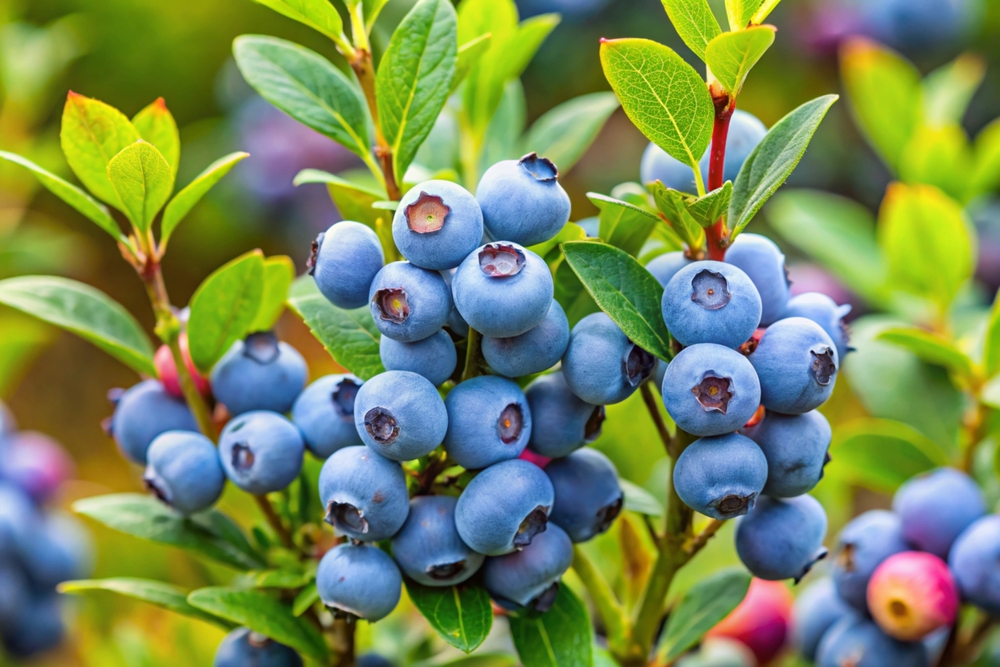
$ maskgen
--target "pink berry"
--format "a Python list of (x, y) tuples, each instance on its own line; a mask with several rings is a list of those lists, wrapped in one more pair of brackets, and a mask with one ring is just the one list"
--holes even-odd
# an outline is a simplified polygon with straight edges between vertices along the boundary
[(52, 438), (42, 433), (31, 431), (20, 431), (5, 439), (3, 459), (0, 463), (0, 475), (20, 488), (36, 502), (42, 503), (51, 498), (63, 483), (75, 475), (75, 466), (73, 460), (62, 446)]
[(899, 640), (918, 641), (942, 627), (950, 626), (955, 622), (959, 601), (956, 585), (946, 563), (935, 555), (923, 552), (907, 551), (890, 556), (877, 567), (868, 583), (867, 600), (870, 612), (883, 631)]
[(794, 598), (784, 583), (753, 578), (745, 599), (725, 618), (707, 633), (707, 637), (724, 637), (733, 639), (743, 644), (753, 652), (759, 664), (766, 664), (776, 657), (784, 647), (789, 633)]
[[(183, 396), (176, 367), (169, 346), (163, 345), (157, 351), (153, 360), (160, 380), (168, 392), (173, 395), (179, 397)], [(190, 356), (188, 345), (187, 333), (182, 333), (179, 340), (181, 351), (187, 367), (195, 382), (198, 391), (204, 395), (208, 394), (210, 390), (209, 381), (198, 372)]]
[(524, 449), (518, 458), (533, 463), (539, 467), (544, 469), (553, 459), (536, 453), (528, 449)]

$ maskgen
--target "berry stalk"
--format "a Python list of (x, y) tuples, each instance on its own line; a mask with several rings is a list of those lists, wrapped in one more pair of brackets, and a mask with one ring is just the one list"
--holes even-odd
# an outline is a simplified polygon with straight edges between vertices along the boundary
[[(715, 116), (709, 162), (708, 187), (709, 193), (723, 186), (724, 180), (725, 156), (730, 123), (735, 107), (735, 100), (723, 91), (716, 90), (714, 85), (711, 89), (715, 108)], [(725, 219), (721, 218), (710, 227), (705, 230), (708, 259), (718, 261), (724, 261), (727, 238)]]
[[(375, 71), (371, 52), (367, 45), (367, 37), (364, 46), (358, 47), (355, 51), (355, 57), (350, 60), (350, 64), (357, 77), (365, 96), (375, 129), (376, 135), (375, 155), (377, 157), (389, 201), (400, 201), (401, 193), (394, 170), (393, 153), (391, 148), (384, 136), (379, 122), (375, 84)], [(374, 167), (369, 160), (365, 160), (373, 171), (378, 175), (378, 167)]]

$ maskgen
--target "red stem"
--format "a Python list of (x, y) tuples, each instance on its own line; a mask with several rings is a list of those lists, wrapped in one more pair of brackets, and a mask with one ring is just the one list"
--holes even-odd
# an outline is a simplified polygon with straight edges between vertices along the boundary
[[(713, 128), (708, 179), (708, 191), (710, 192), (722, 187), (724, 180), (724, 171), (727, 141), (731, 117), (735, 109), (735, 102), (727, 94), (723, 93), (719, 95), (713, 95), (713, 100), (715, 104), (715, 119)], [(706, 230), (707, 251), (709, 259), (724, 262), (727, 238), (727, 232), (724, 220), (720, 219)]]

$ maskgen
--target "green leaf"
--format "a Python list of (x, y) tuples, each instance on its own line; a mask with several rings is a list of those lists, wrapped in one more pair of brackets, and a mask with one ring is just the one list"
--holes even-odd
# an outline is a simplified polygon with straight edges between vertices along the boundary
[[(556, 258), (561, 256), (561, 251), (558, 250), (558, 246), (565, 242), (570, 241), (582, 240), (587, 238), (586, 231), (576, 223), (571, 222), (567, 222), (557, 235), (551, 239), (542, 243), (531, 246), (528, 249), (541, 257), (551, 264)], [(550, 252), (554, 255), (550, 257)]]
[(764, 2), (764, 0), (725, 0), (726, 12), (731, 31), (737, 31), (746, 28), (751, 21), (754, 15)]
[(644, 515), (656, 517), (663, 516), (665, 512), (664, 508), (661, 502), (645, 489), (623, 478), (619, 478), (619, 483), (624, 496), (624, 508), (631, 511)]
[(329, 650), (319, 630), (304, 619), (296, 618), (288, 606), (262, 592), (251, 590), (238, 590), (221, 587), (209, 587), (195, 590), (188, 597), (188, 602), (195, 607), (233, 622), (288, 646), (308, 657), (324, 664), (329, 663)]
[(986, 377), (991, 378), (1000, 372), (1000, 299), (995, 299), (991, 310), (986, 333), (984, 337), (983, 360), (983, 365)]
[(1000, 119), (996, 119), (985, 127), (976, 138), (974, 145), (974, 158), (970, 178), (969, 191), (966, 195), (970, 198), (994, 190), (1000, 183)]
[(16, 312), (0, 313), (0, 329), (5, 333), (0, 339), (0, 396), (7, 396), (20, 382), (44, 349), (55, 337), (56, 331), (42, 322)]
[(948, 465), (947, 457), (935, 443), (908, 425), (890, 420), (864, 419), (852, 424), (841, 426), (831, 450), (831, 456), (838, 468), (838, 474), (844, 474), (851, 480), (879, 492), (892, 493), (904, 482), (917, 475), (937, 467)]
[(209, 275), (197, 289), (191, 299), (188, 326), (189, 347), (192, 360), (200, 371), (207, 372), (236, 341), (246, 336), (260, 309), (264, 290), (264, 258), (260, 250), (254, 250), (227, 263)]
[(688, 210), (688, 197), (684, 193), (668, 188), (659, 180), (647, 186), (653, 195), (655, 204), (674, 233), (690, 248), (697, 250), (703, 247), (705, 242), (705, 234), (701, 226)]
[(174, 232), (179, 224), (205, 195), (216, 184), (238, 163), (250, 155), (244, 152), (234, 152), (219, 159), (214, 162), (172, 198), (165, 208), (161, 223), (161, 247), (165, 247)]
[(362, 379), (366, 380), (384, 371), (379, 352), (380, 335), (372, 320), (369, 307), (364, 307), (353, 310), (344, 310), (336, 307), (320, 294), (312, 277), (307, 275), (299, 278), (294, 282), (290, 291), (288, 304), (305, 322), (315, 336), (339, 364)]
[(637, 254), (649, 237), (653, 229), (662, 222), (658, 217), (632, 204), (596, 193), (588, 193), (588, 198), (600, 209), (599, 220), (599, 237), (607, 243), (623, 250), (633, 256)]
[(118, 241), (126, 240), (119, 227), (106, 207), (76, 186), (47, 171), (33, 162), (19, 155), (0, 150), (0, 158), (24, 167), (34, 173), (41, 184), (54, 194), (100, 227)]
[(244, 35), (235, 39), (233, 50), (237, 64), (246, 81), (272, 104), (305, 125), (333, 139), (364, 159), (371, 161), (368, 131), (368, 115), (359, 89), (338, 69), (327, 60), (314, 52), (291, 42), (271, 37)]
[(732, 568), (723, 570), (697, 583), (685, 593), (668, 619), (660, 651), (667, 661), (673, 661), (700, 641), (708, 631), (732, 612), (744, 600), (752, 578), (745, 570)]
[(176, 177), (180, 159), (181, 147), (177, 125), (166, 105), (164, 99), (160, 97), (142, 110), (132, 118), (132, 123), (141, 138), (156, 148), (170, 166), (172, 174)]
[(347, 45), (348, 42), (344, 34), (342, 18), (337, 10), (329, 0), (253, 0), (259, 4), (263, 5), (284, 16), (307, 26), (321, 33), (339, 45)]
[(663, 289), (653, 276), (634, 258), (624, 251), (609, 245), (584, 241), (563, 243), (562, 249), (569, 264), (596, 302), (636, 345), (665, 361), (672, 357), (670, 338), (661, 314), (661, 304)]
[(925, 122), (932, 126), (940, 126), (950, 124), (961, 124), (972, 98), (982, 83), (985, 73), (986, 63), (982, 57), (967, 53), (961, 55), (953, 61), (935, 70), (925, 77), (922, 83), (924, 118)]
[(314, 576), (306, 572), (283, 569), (270, 569), (252, 573), (253, 585), (258, 588), (298, 589), (307, 585), (314, 581)]
[(888, 329), (880, 333), (877, 338), (908, 350), (925, 362), (947, 368), (965, 377), (970, 377), (973, 373), (973, 361), (951, 341), (944, 337), (926, 330), (914, 327), (898, 327)]
[(604, 72), (629, 118), (643, 134), (671, 156), (697, 170), (699, 161), (709, 145), (714, 121), (714, 106), (708, 88), (698, 73), (670, 48), (652, 41), (641, 39), (602, 40), (600, 55)]
[(726, 181), (722, 187), (712, 191), (702, 197), (686, 202), (687, 211), (695, 221), (703, 228), (707, 228), (727, 214), (733, 188), (732, 182)]
[[(563, 256), (560, 256), (552, 267), (554, 278), (554, 297), (564, 309), (571, 328), (584, 317), (600, 310), (592, 297)], [(587, 242), (598, 242), (595, 240)]]
[(375, 188), (351, 181), (341, 176), (332, 174), (316, 169), (306, 169), (299, 173), (292, 182), (297, 186), (312, 183), (322, 183), (327, 185), (328, 191), (343, 219), (361, 222), (374, 228), (377, 219), (385, 215), (372, 207), (374, 203), (387, 199), (385, 192)]
[(388, 47), (380, 63), (376, 77), (376, 93), (379, 121), (383, 132), (393, 151), (395, 173), (402, 178), (421, 144), (430, 132), (449, 95), (456, 69), (457, 49), (457, 25), (456, 14), (449, 0), (420, 0), (406, 16), (394, 32)]
[(662, 0), (663, 7), (666, 11), (671, 22), (686, 45), (702, 60), (706, 61), (706, 49), (713, 40), (721, 34), (721, 29), (707, 0)]
[(585, 606), (566, 585), (560, 585), (555, 602), (548, 611), (540, 615), (511, 616), (509, 620), (512, 637), (522, 663), (534, 667), (589, 667), (593, 660), (593, 629)]
[(156, 376), (153, 362), (153, 346), (141, 326), (125, 308), (100, 291), (85, 284), (56, 276), (21, 276), (0, 281), (0, 303), (71, 332), (90, 342), (141, 374)]
[(255, 318), (250, 326), (248, 331), (269, 331), (278, 320), (284, 309), (290, 287), (295, 277), (295, 269), (292, 259), (286, 256), (276, 256), (267, 258), (264, 262), (263, 289), (260, 306)]
[(899, 170), (902, 180), (911, 184), (923, 183), (936, 186), (953, 198), (964, 202), (970, 183), (965, 167), (972, 163), (972, 150), (964, 130), (955, 123), (938, 127), (922, 127), (917, 130), (904, 152), (904, 156)]
[(67, 581), (60, 584), (58, 588), (60, 593), (79, 594), (95, 591), (108, 591), (146, 602), (155, 606), (216, 625), (228, 631), (234, 627), (232, 623), (191, 606), (187, 601), (188, 591), (168, 583), (146, 579), (126, 577)]
[(904, 150), (919, 125), (922, 116), (921, 103), (920, 75), (914, 66), (892, 50), (862, 38), (854, 38), (841, 50), (841, 73), (848, 95), (851, 110), (863, 134), (891, 169), (899, 170)]
[(436, 632), (449, 644), (466, 653), (470, 653), (480, 646), (486, 638), (492, 626), (493, 614), (489, 596), (481, 586), (469, 583), (447, 587), (428, 587), (406, 578), (405, 582), (408, 595), (420, 613), (425, 617)]
[(472, 38), (458, 47), (456, 65), (456, 72), (452, 82), (451, 90), (453, 93), (465, 79), (478, 61), (488, 51), (492, 37), (492, 33), (486, 33)]
[(933, 301), (942, 313), (946, 311), (961, 287), (971, 276), (974, 268), (973, 241), (960, 205), (931, 186), (894, 183), (889, 186), (880, 210), (878, 232), (879, 244), (888, 261), (889, 273), (894, 288), (907, 291)]
[(524, 141), (524, 153), (534, 152), (551, 160), (559, 169), (561, 175), (566, 174), (578, 161), (597, 137), (608, 118), (620, 106), (616, 96), (610, 92), (598, 92), (574, 98), (552, 109), (543, 115), (535, 122)]
[(738, 95), (742, 88), (749, 72), (774, 42), (776, 29), (772, 26), (758, 26), (734, 32), (723, 33), (717, 36), (708, 44), (705, 54), (705, 59), (712, 73), (722, 86), (724, 90), (734, 97)]
[(99, 199), (113, 206), (119, 206), (119, 199), (108, 177), (107, 167), (112, 158), (140, 138), (138, 132), (125, 115), (107, 104), (69, 91), (63, 113), (60, 137), (62, 149), (70, 167), (86, 188)]
[(830, 108), (839, 98), (835, 95), (826, 95), (806, 103), (791, 112), (774, 125), (745, 161), (734, 184), (729, 209), (729, 225), (732, 230), (731, 241), (735, 239), (762, 206), (786, 180), (803, 156), (816, 130)]
[(113, 529), (142, 539), (174, 546), (197, 553), (238, 570), (258, 569), (266, 566), (263, 559), (254, 551), (238, 528), (229, 518), (217, 511), (212, 510), (185, 518), (151, 496), (125, 493), (91, 497), (76, 501), (73, 505), (73, 510)]
[(473, 656), (466, 656), (445, 662), (438, 660), (431, 659), (427, 661), (422, 661), (418, 663), (413, 663), (413, 667), (518, 667), (520, 663), (514, 656), (504, 653), (480, 653)]
[(779, 4), (781, 0), (762, 0), (753, 15), (750, 22), (753, 24), (761, 24)]
[(174, 180), (170, 165), (152, 144), (140, 140), (121, 151), (109, 163), (107, 167), (108, 177), (119, 198), (121, 209), (135, 226), (143, 233), (149, 229), (155, 217), (170, 197), (173, 190)]
[(295, 598), (293, 602), (293, 615), (297, 617), (301, 616), (320, 599), (315, 582), (312, 582), (301, 590)]

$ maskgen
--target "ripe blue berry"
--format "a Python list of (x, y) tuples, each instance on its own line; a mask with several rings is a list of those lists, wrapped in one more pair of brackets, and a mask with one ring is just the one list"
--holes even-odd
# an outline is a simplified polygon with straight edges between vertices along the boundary
[(873, 510), (864, 513), (851, 520), (841, 531), (838, 537), (831, 568), (833, 581), (841, 599), (858, 611), (867, 613), (867, 595), (868, 583), (876, 568), (891, 555), (910, 550), (903, 535), (902, 523), (896, 514), (883, 510)]
[(759, 293), (762, 306), (760, 325), (767, 326), (782, 318), (790, 296), (784, 253), (769, 239), (758, 234), (740, 234), (726, 252), (725, 262), (740, 268), (750, 279)]
[(483, 234), (483, 215), (478, 202), (470, 193), (459, 185), (448, 181), (430, 180), (414, 187), (403, 196), (395, 213), (392, 228), (393, 238), (402, 255), (413, 264), (422, 268), (434, 270), (443, 270), (455, 267), (480, 244)]
[(306, 384), (308, 371), (304, 358), (291, 346), (278, 340), (273, 332), (252, 333), (243, 341), (237, 341), (214, 367), (211, 374), (211, 382), (215, 398), (225, 405), (232, 416), (256, 410), (266, 410), (283, 414), (288, 412)]
[(384, 256), (379, 238), (372, 229), (358, 222), (343, 221), (333, 225), (314, 242), (310, 266), (310, 271), (320, 292), (337, 307), (345, 309), (359, 308), (367, 304), (372, 281), (384, 264)]
[(148, 451), (146, 471), (143, 478), (147, 489), (163, 502), (182, 514), (189, 515), (209, 508), (217, 501), (223, 490), (226, 478), (218, 453), (212, 441), (199, 433), (184, 431), (169, 431), (155, 438)]
[(383, 366), (388, 370), (407, 371), (419, 374), (427, 379), (435, 386), (439, 386), (449, 379), (454, 372), (458, 361), (455, 345), (448, 333), (442, 329), (427, 338), (411, 343), (400, 342), (383, 335), (380, 340), (380, 356)]
[(801, 414), (816, 409), (829, 398), (833, 390), (840, 362), (835, 346), (827, 334), (815, 323), (804, 318), (794, 317), (781, 320), (768, 327), (748, 357), (757, 373), (761, 387), (761, 403), (769, 410), (785, 414)]
[(562, 307), (557, 301), (553, 300), (545, 317), (540, 324), (521, 335), (507, 338), (482, 338), (482, 354), (493, 371), (506, 377), (515, 378), (542, 372), (554, 366), (562, 357), (569, 343), (570, 331), (568, 320)]
[(884, 633), (871, 619), (852, 614), (837, 621), (824, 635), (817, 650), (816, 663), (817, 667), (843, 667), (847, 665), (854, 667), (927, 667), (928, 662), (927, 650), (922, 642), (906, 642), (895, 639)]
[(375, 542), (391, 538), (403, 526), (409, 511), (409, 499), (404, 472), (399, 464), (379, 456), (367, 447), (353, 446), (341, 449), (330, 456), (323, 465), (319, 479), (319, 494), (326, 512), (326, 521), (352, 539)]
[(562, 362), (562, 372), (568, 386), (579, 398), (593, 405), (604, 405), (617, 403), (626, 399), (652, 374), (656, 361), (655, 357), (632, 342), (620, 328), (603, 311), (583, 317), (573, 328), (568, 346)]
[(822, 478), (824, 467), (829, 460), (828, 452), (832, 437), (832, 431), (828, 421), (822, 414), (814, 410), (800, 415), (785, 415), (769, 411), (759, 423), (741, 431), (756, 442), (767, 458), (768, 476), (763, 492), (773, 497), (795, 497), (811, 491)]
[(317, 590), (323, 603), (337, 616), (347, 615), (375, 622), (390, 614), (396, 607), (401, 596), (402, 580), (398, 567), (386, 553), (377, 547), (364, 544), (343, 544), (329, 551), (321, 560), (317, 571), (316, 582)]
[(356, 667), (396, 667), (396, 665), (385, 657), (375, 653), (367, 653), (358, 657), (356, 663)]
[(54, 648), (60, 644), (65, 636), (66, 628), (62, 618), (61, 597), (54, 592), (36, 592), (30, 596), (13, 619), (0, 629), (4, 649), (11, 657), (24, 659)]
[(604, 406), (596, 406), (583, 401), (572, 392), (566, 382), (562, 372), (556, 372), (536, 378), (527, 388), (525, 393), (532, 416), (532, 431), (528, 446), (533, 451), (543, 456), (554, 458), (565, 456), (585, 444), (593, 442), (600, 436), (606, 412)]
[[(460, 313), (454, 303), (454, 299), (452, 299), (452, 307), (450, 311), (446, 326), (454, 335), (460, 338), (468, 338), (469, 326)], [(452, 285), (455, 269), (440, 272), (448, 287), (449, 293), (452, 294)]]
[(324, 459), (336, 451), (345, 447), (363, 444), (354, 422), (354, 401), (363, 382), (352, 374), (325, 376), (311, 383), (299, 396), (293, 405), (291, 413), (293, 422), (301, 431), (307, 447), (317, 458)]
[(547, 476), (538, 466), (523, 460), (516, 459), (501, 462), (485, 469), (472, 480), (459, 498), (456, 510), (456, 526), (463, 541), (476, 552), (491, 556), (498, 556), (525, 548), (540, 533), (546, 530), (547, 519), (554, 501), (554, 490)]
[(965, 529), (954, 542), (949, 555), (948, 562), (963, 600), (969, 602), (994, 616), (1000, 615), (1000, 516), (988, 515), (978, 519)]
[(761, 299), (756, 288), (744, 272), (729, 264), (711, 261), (700, 261), (689, 264), (677, 272), (666, 285), (662, 301), (662, 312), (666, 325), (675, 339), (686, 346), (702, 343), (714, 343), (735, 349), (751, 338), (760, 321)]
[(555, 237), (569, 219), (571, 206), (569, 197), (557, 181), (558, 170), (551, 161), (531, 153), (518, 160), (508, 160), (496, 163), (483, 174), (476, 191), (476, 197), (481, 207), (485, 227), (491, 238), (498, 240), (509, 241), (526, 246), (541, 243)]
[(537, 612), (546, 612), (555, 601), (558, 591), (560, 578), (569, 569), (573, 559), (573, 545), (566, 533), (555, 524), (550, 524), (546, 531), (537, 535), (531, 544), (519, 551), (496, 557), (487, 558), (483, 568), (483, 583), (493, 599), (499, 604), (511, 609), (527, 608)]
[(736, 530), (736, 549), (741, 560), (754, 576), (765, 580), (801, 579), (819, 559), (825, 558), (827, 551), (823, 544), (827, 526), (827, 519), (821, 504), (809, 495), (803, 495), (796, 498), (778, 499), (760, 496), (754, 506), (739, 523)]
[(455, 514), (456, 498), (445, 496), (419, 496), (410, 500), (410, 510), (406, 522), (392, 540), (392, 552), (397, 564), (404, 574), (419, 583), (429, 586), (450, 586), (463, 582), (477, 572), (486, 557), (469, 548), (460, 538), (455, 525)]
[(243, 627), (231, 631), (219, 645), (214, 660), (213, 667), (302, 667), (303, 661), (293, 649)]
[(44, 504), (58, 492), (64, 482), (73, 476), (75, 467), (72, 459), (63, 447), (52, 438), (42, 433), (33, 431), (20, 431), (13, 434), (0, 437), (0, 479), (4, 479), (19, 488), (36, 504)]
[(683, 502), (694, 510), (717, 519), (729, 519), (746, 514), (754, 507), (767, 479), (767, 462), (759, 447), (750, 438), (734, 433), (724, 435), (700, 438), (687, 447), (677, 460), (673, 473), (674, 488)]
[(680, 429), (697, 436), (711, 436), (734, 432), (747, 423), (755, 413), (760, 403), (760, 385), (755, 370), (745, 356), (727, 347), (714, 344), (697, 344), (683, 349), (665, 368), (661, 390), (665, 407)]
[(660, 255), (652, 260), (646, 265), (646, 269), (652, 274), (664, 288), (676, 273), (694, 261), (687, 257), (683, 251), (676, 251)]
[(510, 380), (494, 376), (480, 376), (461, 383), (449, 393), (445, 402), (448, 415), (447, 433), (444, 439), (445, 450), (457, 464), (467, 469), (481, 469), (507, 459), (516, 459), (527, 445), (532, 429), (532, 417), (527, 400), (518, 385)]
[(893, 509), (899, 516), (902, 522), (904, 536), (908, 543), (919, 550), (932, 553), (943, 559), (947, 557), (950, 549), (957, 536), (976, 520), (985, 514), (986, 509), (982, 491), (970, 476), (953, 468), (940, 468), (909, 480), (898, 489), (893, 500)]
[(34, 527), (38, 520), (38, 514), (36, 509), (25, 495), (16, 487), (6, 482), (0, 482), (0, 557), (16, 557), (30, 548)]
[(837, 349), (839, 357), (843, 359), (849, 350), (849, 329), (843, 318), (851, 311), (851, 305), (847, 304), (838, 306), (829, 296), (816, 292), (812, 292), (797, 295), (789, 299), (783, 317), (803, 317), (817, 323), (830, 337)]
[(451, 291), (440, 273), (420, 268), (408, 262), (393, 262), (386, 265), (374, 278), (369, 293), (370, 311), (376, 326), (381, 334), (401, 342), (415, 342), (431, 336), (447, 323), (452, 307)]
[(838, 594), (832, 579), (824, 578), (809, 586), (796, 600), (793, 610), (793, 643), (799, 654), (808, 661), (815, 661), (819, 644), (826, 632), (841, 619), (851, 614), (851, 608), (847, 606)]
[(448, 429), (448, 413), (443, 401), (432, 383), (422, 376), (408, 371), (387, 371), (372, 378), (363, 384), (356, 396), (354, 417), (356, 428), (362, 439), (372, 450), (385, 457), (397, 461), (408, 461), (427, 455), (442, 442)]
[(49, 512), (36, 516), (31, 528), (31, 538), (21, 546), (20, 560), (34, 590), (38, 591), (54, 589), (61, 582), (88, 577), (92, 572), (93, 566), (94, 546), (90, 534), (80, 521), (72, 515), (59, 512)]
[(261, 495), (285, 489), (298, 475), (301, 470), (305, 446), (299, 429), (279, 413), (265, 411), (254, 411), (239, 416), (231, 420), (222, 432), (219, 442), (219, 457), (227, 477), (239, 488), (254, 495)]
[(14, 622), (23, 607), (27, 605), (32, 593), (30, 584), (22, 566), (14, 559), (2, 559), (0, 563), (0, 589), (3, 593), (0, 597), (0, 629)]
[[(691, 194), (696, 193), (696, 185), (692, 168), (669, 155), (657, 145), (651, 142), (646, 148), (643, 154), (640, 165), (640, 180), (645, 185), (659, 180), (668, 188)], [(703, 179), (707, 175), (703, 173)]]
[(554, 503), (550, 516), (550, 522), (564, 529), (573, 542), (585, 542), (608, 530), (621, 511), (624, 499), (614, 464), (603, 454), (590, 448), (584, 448), (576, 451), (565, 457), (552, 462), (544, 469), (554, 488)]
[(551, 272), (543, 260), (536, 254), (519, 245), (504, 241), (484, 245), (471, 253), (459, 266), (452, 280), (452, 290), (455, 305), (462, 317), (471, 328), (490, 338), (506, 338), (521, 335), (537, 326), (545, 319), (553, 299), (554, 287)]
[(159, 381), (150, 379), (135, 385), (125, 392), (117, 399), (114, 412), (108, 428), (123, 455), (134, 463), (145, 465), (149, 445), (159, 435), (170, 430), (198, 431), (198, 425), (186, 404), (181, 400), (172, 396)]

